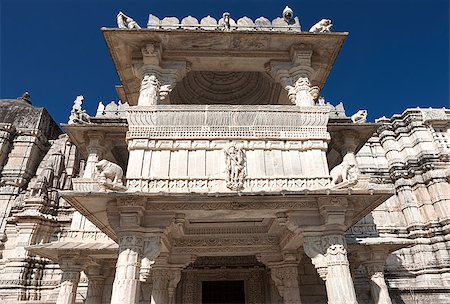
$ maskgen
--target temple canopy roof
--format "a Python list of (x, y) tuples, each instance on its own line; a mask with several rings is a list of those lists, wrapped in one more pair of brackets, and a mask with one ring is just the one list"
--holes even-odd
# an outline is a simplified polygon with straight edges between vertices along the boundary
[[(120, 12), (117, 17), (118, 28), (101, 28), (120, 80), (123, 86), (118, 88), (120, 99), (132, 106), (137, 104), (142, 75), (149, 65), (159, 74), (163, 83), (170, 87), (166, 103), (177, 104), (290, 104), (286, 92), (280, 88), (280, 77), (291, 72), (299, 65), (311, 67), (310, 84), (322, 89), (348, 33), (330, 33), (331, 19), (322, 19), (307, 32), (302, 32), (298, 18), (293, 16), (292, 10), (286, 6), (282, 16), (271, 21), (263, 16), (254, 20), (244, 16), (235, 22), (228, 13), (224, 13), (221, 19), (217, 20), (209, 16), (199, 20), (191, 16), (185, 17), (181, 21), (175, 17), (158, 18), (150, 13), (147, 28), (142, 28), (131, 18)], [(212, 99), (218, 95), (222, 96), (223, 101)], [(233, 90), (223, 91), (231, 83)], [(177, 80), (165, 81), (169, 77)]]

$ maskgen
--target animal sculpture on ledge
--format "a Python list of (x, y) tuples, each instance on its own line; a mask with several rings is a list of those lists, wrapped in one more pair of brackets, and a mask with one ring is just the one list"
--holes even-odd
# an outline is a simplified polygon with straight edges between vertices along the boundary
[(98, 182), (100, 186), (100, 191), (106, 191), (107, 189), (112, 190), (122, 191), (127, 189), (123, 185), (122, 176), (123, 178), (123, 172), (122, 168), (118, 165), (104, 159), (98, 162), (97, 162), (95, 166), (97, 170), (99, 180)]
[(331, 32), (332, 22), (330, 19), (322, 19), (310, 28), (309, 32), (318, 33), (324, 33)]
[(349, 160), (350, 157), (346, 157), (344, 156), (342, 163), (333, 168), (330, 172), (331, 179), (331, 186), (334, 186), (348, 182), (353, 182), (357, 181), (359, 171), (358, 168), (357, 164), (353, 161)]

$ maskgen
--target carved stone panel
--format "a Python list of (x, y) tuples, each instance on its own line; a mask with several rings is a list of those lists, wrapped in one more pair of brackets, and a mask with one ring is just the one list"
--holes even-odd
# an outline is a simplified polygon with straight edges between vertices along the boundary
[[(245, 291), (245, 304), (260, 304), (266, 302), (265, 295), (267, 270), (261, 266), (255, 266), (250, 268), (241, 267), (237, 268), (225, 267), (212, 267), (198, 268), (190, 267), (184, 270), (182, 274), (182, 278), (178, 288), (181, 288), (181, 292), (178, 293), (179, 297), (176, 301), (176, 303), (190, 304), (202, 304), (202, 282), (207, 281), (244, 281)], [(240, 257), (230, 257), (228, 258), (235, 259)], [(204, 257), (203, 259), (217, 259)], [(211, 265), (214, 265), (213, 260)], [(226, 259), (227, 257), (221, 257)]]

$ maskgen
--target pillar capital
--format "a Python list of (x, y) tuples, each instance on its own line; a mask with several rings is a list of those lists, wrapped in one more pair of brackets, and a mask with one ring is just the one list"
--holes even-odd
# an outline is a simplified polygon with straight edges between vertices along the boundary
[(189, 69), (190, 65), (188, 61), (177, 61), (161, 62), (157, 54), (161, 53), (155, 49), (153, 53), (147, 52), (148, 46), (142, 54), (156, 54), (154, 55), (144, 55), (143, 64), (134, 64), (134, 70), (136, 75), (141, 81), (140, 91), (137, 106), (147, 106), (156, 105), (166, 101), (168, 95), (176, 85), (176, 82), (184, 78)]
[(356, 295), (351, 277), (347, 255), (346, 242), (343, 234), (328, 234), (330, 235), (312, 236), (306, 236), (304, 239), (304, 248), (305, 252), (311, 259), (321, 278), (325, 280), (328, 299), (328, 303), (333, 304), (357, 304)]
[(349, 223), (348, 222), (350, 219), (348, 215), (348, 208), (349, 204), (346, 197), (334, 196), (326, 196), (318, 199), (318, 204), (319, 210), (324, 222), (326, 228), (329, 234), (333, 232), (338, 234), (342, 234), (347, 228)]
[(174, 303), (175, 297), (175, 290), (181, 278), (181, 267), (174, 267), (171, 265), (166, 265), (164, 266), (158, 266), (151, 270), (151, 275), (153, 284), (152, 293), (152, 297), (155, 304)]
[(290, 52), (291, 62), (287, 62), (271, 61), (266, 65), (266, 69), (276, 82), (280, 83), (288, 92), (289, 101), (298, 106), (315, 106), (315, 101), (319, 96), (320, 88), (317, 86), (313, 86), (311, 82), (314, 71), (312, 64), (312, 56), (313, 52), (309, 46), (304, 44), (299, 44), (291, 47)]

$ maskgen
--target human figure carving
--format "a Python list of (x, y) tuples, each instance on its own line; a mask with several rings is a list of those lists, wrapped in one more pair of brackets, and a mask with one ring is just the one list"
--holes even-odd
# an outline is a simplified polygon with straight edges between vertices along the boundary
[(160, 89), (160, 84), (156, 76), (152, 74), (151, 75), (147, 74), (146, 74), (143, 79), (141, 83), (140, 94), (138, 100), (138, 104), (139, 106), (143, 106), (156, 105), (158, 102), (158, 97)]
[(126, 15), (122, 12), (119, 12), (117, 16), (117, 23), (119, 28), (134, 29), (141, 29), (141, 27), (130, 17)]
[(69, 119), (68, 124), (82, 123), (86, 123), (90, 122), (90, 118), (86, 111), (82, 109), (82, 104), (84, 100), (84, 97), (80, 95), (81, 96), (77, 96), (76, 100), (74, 102)]
[(123, 188), (123, 183), (122, 179), (123, 175), (123, 171), (120, 166), (104, 159), (95, 164), (97, 171), (99, 179), (99, 183), (102, 190), (106, 191), (106, 188), (114, 190), (121, 189)]
[(322, 19), (311, 27), (309, 31), (310, 32), (319, 33), (323, 33), (330, 32), (331, 30), (332, 25), (332, 21), (329, 19)]
[(231, 29), (230, 17), (230, 13), (226, 12), (224, 12), (223, 15), (223, 26), (225, 31), (230, 31)]
[(245, 176), (245, 155), (242, 147), (229, 146), (229, 148), (224, 150), (226, 158), (226, 173), (227, 171), (226, 185), (229, 189), (234, 190), (242, 190), (244, 183), (243, 183)]

